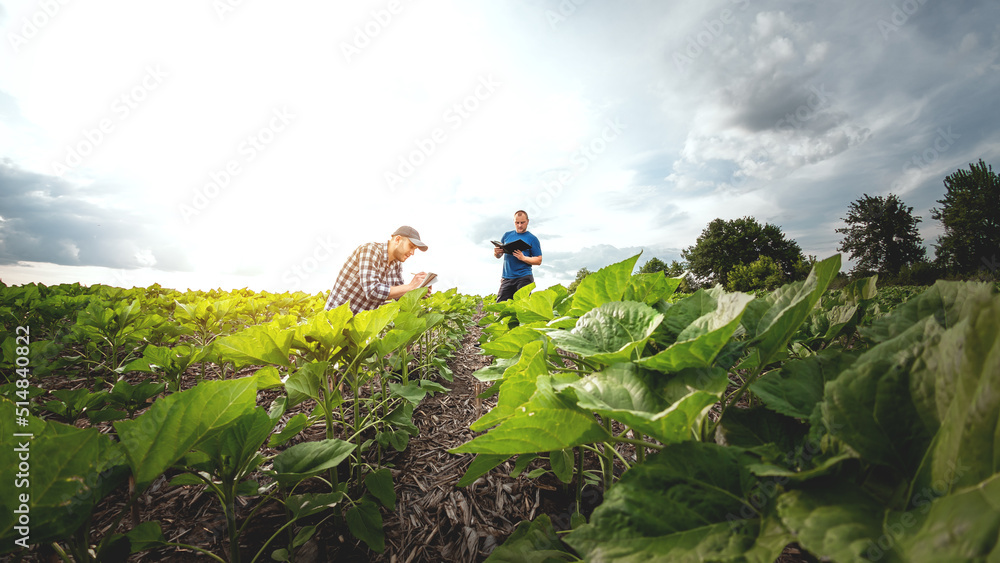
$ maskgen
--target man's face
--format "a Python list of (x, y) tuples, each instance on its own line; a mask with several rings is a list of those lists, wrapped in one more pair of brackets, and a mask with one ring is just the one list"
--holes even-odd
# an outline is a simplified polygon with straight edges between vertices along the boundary
[(528, 218), (524, 215), (516, 215), (514, 219), (514, 223), (516, 232), (520, 234), (526, 232), (528, 224)]
[(412, 256), (417, 248), (408, 238), (398, 235), (395, 237), (396, 241), (395, 249), (393, 253), (393, 258), (400, 262), (404, 262), (411, 256)]

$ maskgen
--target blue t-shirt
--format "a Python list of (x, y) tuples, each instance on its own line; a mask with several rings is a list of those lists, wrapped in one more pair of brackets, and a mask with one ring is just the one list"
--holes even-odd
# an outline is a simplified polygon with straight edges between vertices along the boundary
[[(512, 279), (533, 274), (531, 265), (519, 260), (511, 254), (503, 254), (504, 262), (502, 274), (502, 278)], [(530, 257), (541, 256), (542, 253), (538, 239), (528, 231), (520, 234), (513, 230), (505, 233), (501, 239), (501, 244), (507, 244), (519, 239), (524, 241), (531, 246), (528, 250), (523, 251), (524, 255)]]

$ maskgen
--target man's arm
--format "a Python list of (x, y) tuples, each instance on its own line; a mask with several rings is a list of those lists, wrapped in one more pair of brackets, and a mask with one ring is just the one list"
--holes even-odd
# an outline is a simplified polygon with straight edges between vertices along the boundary
[(522, 251), (518, 250), (511, 254), (519, 260), (533, 266), (537, 266), (541, 265), (542, 261), (542, 255), (528, 257), (524, 255)]
[(414, 275), (414, 277), (410, 283), (390, 287), (387, 300), (394, 300), (400, 298), (406, 293), (419, 287), (427, 275), (424, 271)]

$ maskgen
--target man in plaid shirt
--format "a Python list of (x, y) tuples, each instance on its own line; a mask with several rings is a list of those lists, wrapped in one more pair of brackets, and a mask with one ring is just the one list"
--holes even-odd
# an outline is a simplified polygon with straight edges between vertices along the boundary
[(367, 243), (356, 248), (344, 264), (330, 293), (325, 308), (329, 310), (348, 302), (353, 314), (379, 307), (388, 300), (397, 299), (407, 292), (419, 287), (427, 275), (424, 271), (415, 275), (410, 283), (404, 285), (402, 273), (402, 265), (418, 248), (425, 252), (428, 246), (420, 240), (417, 230), (408, 226), (402, 226), (393, 233), (386, 243)]

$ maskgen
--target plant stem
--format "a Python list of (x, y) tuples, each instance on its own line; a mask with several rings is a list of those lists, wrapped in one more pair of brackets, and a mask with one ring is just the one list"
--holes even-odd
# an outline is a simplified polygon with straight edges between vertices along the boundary
[[(613, 475), (613, 465), (614, 459), (611, 451), (613, 448), (610, 443), (605, 442), (603, 445), (604, 449), (604, 454), (601, 459), (602, 470), (604, 481), (604, 488), (605, 494), (609, 491), (612, 485)], [(604, 426), (610, 436), (612, 434), (611, 419), (607, 417), (604, 417)]]
[(195, 551), (199, 552), (221, 563), (227, 563), (226, 561), (217, 555), (209, 551), (199, 547), (187, 544), (180, 543), (174, 542), (164, 542), (163, 545), (165, 546), (178, 547)]
[(234, 481), (226, 485), (225, 492), (226, 493), (223, 499), (230, 542), (230, 563), (240, 563), (239, 540), (239, 530), (236, 525), (235, 502), (235, 496), (236, 482)]
[(706, 441), (714, 435), (717, 427), (721, 422), (728, 408), (739, 401), (748, 390), (750, 384), (757, 380), (764, 367), (762, 363), (746, 378), (740, 388), (730, 396), (733, 399), (726, 401), (718, 418), (709, 428), (707, 434), (703, 434), (702, 441)]
[[(62, 548), (57, 542), (52, 542), (50, 545), (55, 552), (65, 563), (71, 563), (69, 556)], [(19, 557), (23, 554), (19, 553)]]
[(583, 448), (576, 448), (576, 480), (577, 478), (575, 495), (577, 513), (580, 513), (580, 509), (582, 501), (582, 491), (584, 478), (583, 471)]
[(612, 442), (617, 442), (631, 444), (638, 447), (653, 449), (659, 451), (665, 447), (662, 445), (639, 439), (620, 437), (612, 437)]

